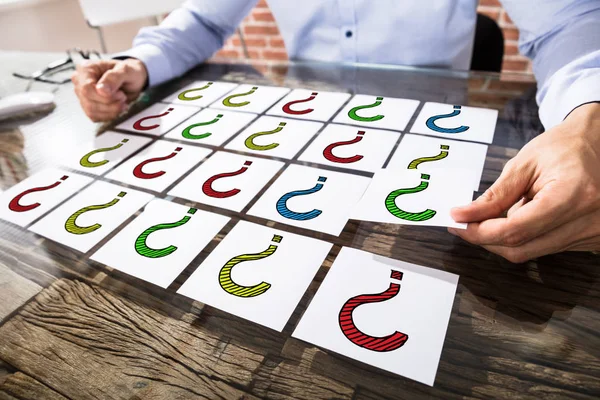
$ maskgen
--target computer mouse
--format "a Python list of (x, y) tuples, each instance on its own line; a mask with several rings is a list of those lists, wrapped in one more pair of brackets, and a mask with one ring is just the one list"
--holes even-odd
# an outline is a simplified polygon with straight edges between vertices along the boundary
[(26, 92), (17, 94), (10, 95), (0, 99), (0, 121), (2, 120), (25, 117), (34, 114), (42, 112), (48, 112), (55, 108), (54, 98), (55, 98), (54, 94), (47, 92)]

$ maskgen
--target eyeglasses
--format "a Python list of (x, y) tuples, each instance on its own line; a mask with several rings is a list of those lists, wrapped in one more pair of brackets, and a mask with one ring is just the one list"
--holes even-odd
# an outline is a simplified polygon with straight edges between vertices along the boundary
[(15, 72), (12, 76), (22, 79), (41, 82), (58, 85), (64, 84), (70, 82), (70, 78), (55, 79), (51, 79), (51, 77), (65, 71), (74, 70), (77, 64), (85, 60), (96, 59), (101, 59), (101, 55), (96, 50), (82, 50), (78, 48), (67, 50), (67, 57), (53, 62), (47, 65), (44, 69), (34, 72), (29, 75), (20, 74)]

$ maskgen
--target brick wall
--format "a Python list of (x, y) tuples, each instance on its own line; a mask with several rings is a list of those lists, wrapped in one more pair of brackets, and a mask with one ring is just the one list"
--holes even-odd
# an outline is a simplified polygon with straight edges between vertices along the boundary
[[(248, 52), (248, 56), (252, 59), (260, 59), (277, 61), (282, 60), (287, 60), (287, 54), (276, 23), (265, 0), (259, 0), (257, 5), (243, 21), (240, 27), (244, 35)], [(504, 32), (505, 40), (505, 53), (503, 65), (503, 72), (531, 72), (530, 60), (519, 54), (517, 46), (518, 31), (497, 0), (480, 0), (478, 11), (496, 20)], [(245, 58), (239, 35), (235, 34), (226, 43), (223, 49), (218, 52), (217, 56), (232, 58)]]
[(503, 66), (502, 70), (505, 72), (527, 72), (531, 73), (531, 63), (529, 59), (519, 54), (518, 45), (519, 32), (506, 12), (502, 7), (498, 0), (479, 0), (478, 12), (486, 15), (494, 20), (498, 23), (504, 34), (505, 44)]

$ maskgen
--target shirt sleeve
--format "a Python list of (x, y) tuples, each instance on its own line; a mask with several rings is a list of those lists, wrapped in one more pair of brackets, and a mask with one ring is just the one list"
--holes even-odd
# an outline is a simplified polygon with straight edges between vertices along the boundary
[(581, 0), (577, 1), (561, 0), (502, 0), (505, 8), (520, 30), (519, 47), (521, 53), (533, 60), (533, 69), (538, 85), (537, 99), (540, 119), (546, 130), (560, 123), (575, 108), (586, 103), (600, 101), (600, 2), (596, 0)]
[(178, 76), (204, 61), (222, 47), (225, 41), (235, 30), (241, 21), (249, 12), (258, 0), (188, 0), (179, 8), (175, 10), (158, 26), (142, 28), (134, 40), (132, 49), (116, 55), (118, 57), (132, 57), (141, 60), (147, 67), (150, 86), (154, 86)]

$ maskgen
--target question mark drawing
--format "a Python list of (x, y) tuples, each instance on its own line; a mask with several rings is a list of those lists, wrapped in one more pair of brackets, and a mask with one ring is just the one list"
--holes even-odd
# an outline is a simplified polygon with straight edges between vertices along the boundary
[(164, 161), (172, 158), (176, 156), (182, 149), (182, 147), (177, 147), (172, 153), (168, 155), (163, 157), (159, 157), (151, 158), (140, 163), (134, 168), (133, 173), (134, 176), (140, 179), (152, 179), (157, 178), (165, 174), (165, 171), (160, 171), (152, 173), (147, 173), (142, 170), (147, 164), (157, 162)]
[(203, 139), (208, 137), (213, 134), (209, 132), (201, 134), (191, 134), (192, 129), (201, 126), (205, 126), (213, 124), (219, 121), (223, 116), (223, 114), (218, 114), (213, 120), (206, 122), (202, 122), (191, 125), (185, 128), (182, 132), (182, 136), (187, 139)]
[(24, 191), (16, 196), (10, 201), (8, 206), (11, 211), (16, 212), (25, 212), (30, 211), (42, 205), (38, 202), (27, 205), (20, 204), (21, 199), (25, 196), (32, 193), (37, 192), (43, 191), (50, 190), (56, 187), (69, 177), (65, 175), (60, 178), (60, 180), (48, 186), (32, 188)]
[[(323, 186), (323, 183), (317, 183), (312, 189), (293, 191), (282, 196), (276, 203), (276, 211), (282, 216), (288, 219), (303, 221), (313, 219), (319, 216), (322, 212), (322, 210), (314, 209), (308, 212), (299, 213), (289, 210), (287, 206), (287, 201), (294, 197), (312, 194), (321, 190)], [(320, 176), (317, 182), (325, 182), (328, 178)]]
[(178, 99), (184, 101), (190, 101), (197, 100), (203, 97), (203, 95), (191, 96), (193, 97), (188, 97), (188, 94), (197, 91), (201, 91), (209, 88), (213, 83), (214, 82), (209, 82), (204, 86), (202, 87), (189, 89), (182, 92), (178, 95)]
[(222, 102), (223, 105), (227, 107), (242, 107), (247, 105), (250, 104), (250, 101), (246, 101), (238, 103), (235, 103), (231, 101), (232, 99), (253, 94), (257, 89), (258, 91), (258, 87), (254, 86), (248, 91), (243, 93), (235, 94), (229, 96), (225, 98)]
[(174, 111), (174, 108), (167, 108), (169, 109), (161, 114), (144, 117), (140, 119), (133, 124), (133, 128), (137, 130), (144, 131), (148, 131), (159, 127), (161, 125), (157, 123), (153, 125), (145, 126), (141, 124), (147, 120), (158, 118), (161, 118), (167, 116), (170, 112)]
[(123, 146), (123, 144), (127, 143), (130, 139), (123, 139), (120, 143), (114, 146), (110, 147), (97, 149), (90, 152), (83, 156), (80, 160), (80, 165), (87, 168), (92, 168), (99, 167), (109, 162), (108, 160), (103, 160), (96, 162), (90, 161), (90, 158), (94, 155), (101, 152), (106, 152), (115, 150)]
[(395, 217), (409, 221), (425, 221), (433, 218), (436, 214), (436, 210), (427, 209), (424, 211), (418, 213), (405, 211), (398, 207), (395, 202), (398, 196), (420, 192), (428, 188), (430, 175), (425, 174), (421, 174), (422, 181), (417, 187), (411, 188), (398, 189), (391, 192), (385, 199), (385, 207)]
[(126, 192), (120, 192), (116, 198), (107, 203), (100, 205), (93, 205), (82, 208), (74, 213), (66, 220), (65, 224), (65, 228), (69, 233), (79, 235), (87, 234), (93, 232), (101, 227), (102, 225), (98, 223), (85, 227), (77, 225), (76, 221), (79, 216), (87, 212), (99, 210), (111, 207), (118, 203), (120, 199), (126, 195)]
[(385, 115), (377, 115), (370, 117), (362, 117), (357, 114), (358, 111), (365, 109), (373, 108), (378, 106), (383, 102), (383, 97), (376, 97), (376, 101), (373, 104), (357, 106), (353, 108), (348, 112), (348, 116), (352, 119), (356, 121), (363, 122), (374, 122), (383, 119)]
[[(375, 294), (363, 294), (351, 298), (344, 304), (339, 313), (338, 320), (341, 330), (346, 338), (356, 345), (365, 349), (377, 352), (387, 352), (395, 350), (403, 346), (407, 341), (409, 337), (407, 334), (397, 331), (387, 336), (379, 337), (368, 335), (357, 328), (353, 319), (353, 311), (358, 307), (364, 304), (384, 302), (393, 298), (400, 292), (400, 285), (392, 282), (384, 292)], [(403, 272), (391, 270), (391, 279), (402, 280)]]
[[(245, 298), (258, 296), (266, 292), (272, 285), (264, 281), (252, 286), (243, 286), (238, 284), (232, 280), (231, 273), (232, 269), (238, 264), (243, 262), (260, 260), (270, 256), (275, 253), (278, 245), (272, 244), (265, 250), (256, 254), (245, 254), (236, 256), (229, 260), (221, 269), (219, 273), (219, 282), (222, 289), (235, 296)], [(271, 241), (278, 244), (280, 243), (283, 237), (279, 235), (274, 235)]]
[(440, 145), (441, 150), (439, 154), (435, 156), (418, 158), (410, 162), (408, 166), (408, 169), (417, 169), (417, 168), (421, 163), (437, 161), (441, 160), (447, 157), (449, 153), (448, 151), (450, 147), (447, 145)]
[(187, 215), (178, 221), (171, 223), (163, 223), (155, 225), (147, 229), (138, 236), (135, 242), (135, 249), (138, 254), (145, 257), (154, 259), (164, 257), (169, 255), (176, 251), (178, 247), (173, 245), (168, 246), (160, 249), (155, 249), (148, 246), (147, 241), (148, 236), (155, 232), (160, 230), (177, 228), (187, 223), (197, 210), (196, 208), (191, 208), (187, 211)]
[(254, 143), (254, 139), (260, 136), (274, 134), (280, 132), (286, 126), (286, 122), (280, 122), (278, 127), (273, 130), (255, 133), (249, 136), (244, 142), (246, 147), (252, 150), (260, 151), (264, 151), (271, 150), (279, 146), (279, 143), (273, 143), (266, 145), (258, 145)]
[(241, 168), (236, 171), (228, 173), (223, 173), (215, 175), (208, 179), (202, 186), (202, 190), (204, 194), (210, 197), (217, 198), (226, 198), (231, 197), (238, 194), (241, 190), (236, 188), (226, 191), (217, 191), (212, 188), (214, 182), (219, 179), (236, 176), (244, 173), (252, 163), (251, 161), (246, 161)]
[(453, 105), (454, 111), (450, 113), (446, 114), (438, 115), (428, 118), (426, 122), (426, 126), (431, 130), (443, 133), (454, 134), (461, 133), (467, 131), (470, 127), (462, 125), (456, 128), (443, 128), (436, 125), (436, 121), (440, 119), (449, 118), (457, 116), (461, 113), (461, 105)]
[(285, 113), (293, 115), (304, 115), (310, 113), (314, 111), (314, 109), (310, 108), (298, 111), (290, 109), (292, 108), (290, 107), (296, 104), (308, 102), (314, 100), (318, 94), (317, 92), (312, 92), (309, 98), (299, 100), (291, 101), (286, 104), (282, 107), (282, 109)]
[(336, 142), (329, 145), (323, 150), (323, 155), (328, 161), (336, 163), (341, 163), (345, 164), (352, 163), (359, 161), (365, 157), (362, 155), (356, 155), (349, 157), (338, 157), (333, 154), (333, 149), (337, 147), (342, 146), (354, 144), (360, 142), (363, 138), (365, 131), (358, 131), (356, 137), (352, 140)]

